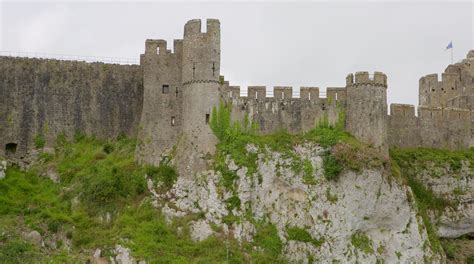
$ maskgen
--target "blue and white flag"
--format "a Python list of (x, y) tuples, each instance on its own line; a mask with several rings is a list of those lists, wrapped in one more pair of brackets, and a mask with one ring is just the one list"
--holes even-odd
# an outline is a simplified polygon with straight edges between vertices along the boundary
[(454, 48), (453, 47), (452, 41), (451, 40), (450, 42), (446, 48), (446, 50)]

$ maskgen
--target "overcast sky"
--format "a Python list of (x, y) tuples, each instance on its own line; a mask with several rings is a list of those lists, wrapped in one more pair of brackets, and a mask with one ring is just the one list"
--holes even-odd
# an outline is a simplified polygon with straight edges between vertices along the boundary
[(394, 2), (390, 3), (366, 2), (331, 3), (327, 2), (277, 3), (200, 3), (104, 2), (54, 3), (0, 2), (0, 50), (111, 57), (121, 57), (138, 59), (147, 38), (166, 39), (171, 49), (173, 39), (182, 38), (184, 25), (187, 20), (195, 18), (218, 18), (221, 22), (221, 72), (232, 85), (265, 85), (269, 87), (280, 85), (328, 87), (345, 85), (345, 75), (357, 71), (382, 71), (388, 75), (388, 102), (418, 104), (418, 80), (423, 75), (442, 72), (450, 62), (450, 52), (444, 49), (453, 40), (455, 61), (461, 60), (474, 45), (474, 4), (468, 2)]

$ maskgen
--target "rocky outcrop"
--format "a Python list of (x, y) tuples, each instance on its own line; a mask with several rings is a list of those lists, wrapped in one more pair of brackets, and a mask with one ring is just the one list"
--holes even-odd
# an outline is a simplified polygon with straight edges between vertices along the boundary
[(473, 179), (474, 173), (468, 162), (462, 162), (461, 168), (455, 171), (448, 166), (443, 167), (431, 165), (428, 169), (423, 170), (416, 174), (416, 178), (435, 193), (438, 196), (448, 200), (450, 204), (442, 213), (432, 213), (432, 221), (437, 225), (438, 235), (445, 238), (454, 238), (474, 232), (474, 183)]
[(7, 166), (7, 162), (5, 160), (1, 160), (0, 163), (0, 179), (1, 179), (5, 178), (6, 174)]
[[(413, 203), (411, 190), (391, 177), (383, 168), (356, 172), (347, 170), (342, 173), (338, 180), (326, 180), (322, 169), (324, 149), (317, 145), (307, 144), (294, 147), (293, 153), (303, 160), (309, 160), (313, 168), (312, 181), (308, 184), (302, 172), (296, 173), (292, 167), (292, 159), (281, 153), (269, 151), (258, 151), (257, 172), (250, 174), (247, 167), (238, 167), (229, 156), (226, 162), (229, 170), (236, 173), (237, 177), (234, 190), (223, 187), (221, 173), (212, 170), (203, 172), (193, 179), (181, 177), (165, 197), (166, 204), (161, 210), (170, 218), (185, 214), (199, 213), (205, 216), (203, 220), (192, 225), (197, 241), (209, 235), (207, 225), (211, 223), (222, 228), (223, 232), (230, 234), (239, 241), (252, 241), (256, 232), (255, 221), (265, 221), (275, 225), (279, 236), (284, 245), (283, 254), (291, 260), (305, 263), (311, 260), (324, 263), (333, 261), (348, 262), (374, 263), (378, 260), (383, 260), (387, 263), (421, 263), (428, 260), (432, 263), (440, 262), (442, 257), (432, 251), (423, 222), (417, 215), (417, 210)], [(311, 241), (290, 236), (288, 231), (291, 227), (309, 233)], [(230, 223), (228, 222), (229, 215), (240, 220)], [(232, 204), (228, 201), (239, 201)]]

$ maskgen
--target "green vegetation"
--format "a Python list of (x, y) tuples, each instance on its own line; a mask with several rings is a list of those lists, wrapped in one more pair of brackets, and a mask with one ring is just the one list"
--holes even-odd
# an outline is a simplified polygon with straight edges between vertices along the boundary
[(299, 241), (312, 244), (316, 247), (320, 247), (325, 241), (324, 238), (317, 240), (319, 239), (314, 239), (305, 229), (297, 227), (290, 227), (286, 229), (288, 240), (292, 240)]
[(448, 240), (443, 240), (442, 246), (446, 255), (447, 258), (450, 259), (455, 259), (456, 255), (457, 255), (457, 250), (458, 252), (459, 248), (455, 243), (453, 243)]
[(337, 194), (332, 194), (330, 189), (329, 186), (326, 190), (326, 198), (329, 202), (334, 203), (336, 203), (338, 200)]
[(317, 183), (316, 179), (314, 176), (314, 170), (310, 160), (306, 159), (304, 160), (303, 161), (303, 179), (304, 183), (309, 185), (313, 185)]
[(44, 147), (46, 142), (44, 136), (42, 134), (38, 134), (34, 139), (34, 143), (36, 148), (39, 149), (43, 148)]
[[(152, 263), (215, 263), (225, 261), (232, 263), (243, 263), (252, 262), (265, 263), (286, 262), (280, 256), (283, 245), (278, 236), (275, 226), (262, 223), (256, 223), (257, 234), (253, 243), (239, 243), (220, 232), (201, 242), (195, 242), (190, 239), (189, 221), (200, 219), (203, 215), (197, 214), (175, 219), (171, 224), (167, 223), (160, 210), (152, 207), (147, 194), (145, 175), (154, 180), (157, 192), (163, 192), (169, 189), (177, 179), (177, 172), (166, 159), (159, 167), (141, 166), (134, 161), (135, 141), (122, 137), (113, 141), (101, 141), (76, 133), (74, 142), (68, 142), (64, 136), (58, 136), (54, 154), (42, 153), (40, 162), (27, 171), (12, 167), (8, 169), (6, 178), (0, 180), (0, 258), (2, 263), (86, 263), (94, 249), (101, 248), (106, 256), (118, 243), (131, 249), (134, 256)], [(49, 247), (40, 248), (24, 240), (21, 233), (25, 230), (37, 230), (45, 240), (56, 237), (57, 250)], [(60, 177), (60, 182), (56, 183), (45, 177), (39, 177), (51, 169), (57, 171)], [(240, 207), (240, 201), (236, 195), (227, 200), (229, 208)], [(72, 244), (70, 252), (67, 248), (68, 243)], [(255, 251), (255, 247), (263, 250)]]
[(351, 242), (353, 246), (357, 248), (363, 252), (367, 254), (372, 254), (375, 252), (374, 251), (372, 247), (372, 242), (368, 236), (362, 233), (356, 233), (351, 236)]
[[(314, 142), (327, 149), (323, 161), (323, 169), (328, 180), (336, 180), (341, 171), (345, 168), (356, 170), (368, 167), (377, 167), (384, 166), (387, 161), (380, 159), (378, 153), (374, 150), (356, 140), (349, 134), (343, 131), (344, 113), (340, 113), (338, 121), (335, 126), (330, 126), (327, 116), (320, 120), (315, 128), (305, 133), (292, 135), (285, 131), (281, 131), (268, 135), (257, 134), (258, 126), (246, 117), (242, 123), (236, 122), (231, 122), (229, 106), (221, 102), (220, 106), (212, 111), (210, 126), (219, 141), (216, 154), (214, 168), (222, 173), (222, 184), (227, 188), (233, 190), (233, 185), (238, 176), (233, 171), (229, 171), (225, 163), (227, 156), (231, 157), (239, 167), (246, 167), (249, 175), (253, 175), (257, 169), (257, 159), (259, 153), (266, 154), (267, 149), (277, 152), (282, 153), (283, 157), (291, 159), (292, 163), (291, 167), (295, 173), (303, 172), (304, 181), (308, 184), (315, 184), (314, 169), (309, 161), (301, 160), (293, 151), (293, 146), (307, 142)], [(248, 146), (255, 146), (254, 150), (248, 151)]]
[(446, 168), (451, 169), (454, 173), (460, 170), (462, 166), (462, 161), (469, 161), (472, 169), (474, 166), (474, 148), (466, 150), (453, 151), (442, 149), (414, 148), (404, 149), (395, 148), (390, 150), (390, 154), (391, 158), (397, 161), (400, 166), (405, 168), (412, 167), (415, 171), (427, 170), (431, 170), (434, 168)]
[(281, 260), (281, 251), (283, 247), (283, 244), (278, 234), (276, 226), (274, 225), (262, 222), (258, 222), (254, 224), (256, 228), (256, 234), (254, 238), (254, 242), (256, 247), (262, 249), (265, 254), (258, 253), (258, 251), (253, 253), (254, 254), (254, 258), (259, 260), (258, 263), (271, 263), (271, 260)]
[(324, 175), (327, 180), (333, 180), (337, 179), (339, 175), (344, 168), (340, 162), (334, 157), (328, 154), (327, 154), (323, 156), (323, 165)]
[(422, 183), (420, 178), (416, 177), (426, 171), (435, 177), (440, 177), (438, 172), (446, 169), (452, 173), (458, 173), (462, 167), (462, 162), (469, 162), (471, 169), (474, 162), (474, 149), (456, 151), (452, 151), (439, 149), (427, 149), (423, 148), (413, 149), (401, 149), (395, 148), (390, 150), (390, 154), (392, 161), (392, 174), (397, 174), (398, 177), (409, 186), (413, 192), (416, 204), (419, 210), (419, 213), (427, 230), (432, 249), (436, 252), (442, 251), (442, 245), (437, 236), (435, 226), (430, 222), (429, 213), (439, 213), (447, 207), (454, 206), (454, 202), (435, 194), (429, 187)]

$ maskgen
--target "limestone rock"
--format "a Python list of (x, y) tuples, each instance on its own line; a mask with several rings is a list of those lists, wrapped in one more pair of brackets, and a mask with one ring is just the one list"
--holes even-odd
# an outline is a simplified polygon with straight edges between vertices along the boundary
[(1, 161), (0, 162), (0, 179), (1, 179), (5, 178), (6, 174), (7, 164), (7, 162), (3, 160)]
[(454, 238), (474, 232), (474, 182), (472, 179), (474, 174), (467, 162), (463, 162), (460, 171), (453, 172), (450, 168), (432, 168), (421, 172), (416, 175), (419, 181), (423, 183), (426, 187), (430, 189), (438, 196), (443, 197), (457, 206), (454, 208), (447, 207), (439, 217), (435, 214), (432, 215), (432, 222), (437, 225), (437, 232), (440, 237), (450, 238)]
[(195, 221), (191, 223), (191, 236), (192, 240), (197, 241), (201, 241), (206, 239), (211, 236), (214, 232), (208, 222), (204, 220), (198, 220), (200, 221)]
[[(257, 173), (250, 175), (246, 167), (239, 167), (229, 156), (226, 160), (229, 169), (237, 174), (234, 192), (227, 190), (222, 186), (219, 173), (212, 171), (202, 172), (193, 179), (180, 177), (168, 194), (168, 202), (173, 206), (164, 206), (162, 210), (186, 213), (202, 213), (205, 219), (193, 222), (191, 229), (193, 239), (199, 241), (212, 234), (211, 223), (219, 227), (225, 235), (229, 235), (240, 241), (251, 241), (256, 232), (255, 228), (247, 219), (249, 211), (253, 220), (269, 222), (277, 227), (278, 234), (284, 245), (282, 253), (292, 262), (306, 263), (309, 255), (317, 262), (330, 262), (334, 260), (343, 263), (374, 263), (380, 259), (387, 263), (423, 263), (427, 258), (432, 263), (439, 263), (443, 257), (431, 251), (424, 223), (417, 215), (416, 207), (409, 197), (413, 195), (408, 187), (390, 178), (383, 169), (373, 170), (364, 170), (360, 172), (344, 171), (336, 182), (325, 179), (322, 167), (322, 155), (325, 149), (313, 144), (305, 144), (294, 147), (294, 152), (302, 160), (309, 160), (314, 170), (313, 174), (316, 184), (307, 185), (303, 178), (303, 173), (295, 173), (292, 169), (292, 159), (277, 152), (255, 150), (255, 145), (248, 148), (258, 154)], [(314, 240), (322, 241), (320, 246), (307, 242), (288, 240), (287, 227), (295, 227), (305, 229)], [(351, 239), (355, 235), (362, 235), (370, 242), (368, 253), (352, 244)], [(241, 204), (230, 211), (225, 202), (236, 194)], [(230, 214), (242, 220), (229, 225), (223, 223), (223, 218)]]
[(114, 251), (116, 255), (114, 259), (116, 261), (113, 263), (122, 264), (134, 264), (135, 262), (134, 258), (131, 255), (131, 253), (129, 249), (121, 246), (122, 245), (116, 245), (115, 249)]
[(91, 264), (106, 264), (108, 263), (107, 260), (102, 257), (101, 256), (101, 251), (100, 249), (96, 249), (94, 252), (93, 256), (91, 258)]
[(41, 235), (38, 231), (34, 230), (25, 234), (24, 235), (24, 239), (33, 244), (40, 247), (44, 245), (44, 243)]

